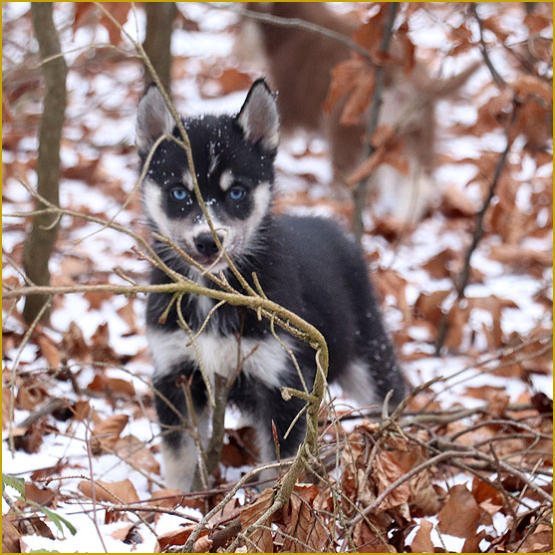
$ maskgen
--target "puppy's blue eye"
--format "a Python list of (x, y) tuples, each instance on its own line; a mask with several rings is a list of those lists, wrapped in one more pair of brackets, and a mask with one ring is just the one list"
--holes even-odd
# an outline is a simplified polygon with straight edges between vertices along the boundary
[(175, 188), (171, 189), (170, 193), (173, 199), (177, 201), (183, 201), (187, 199), (189, 195), (187, 190), (185, 188), (181, 187), (173, 187)]
[(231, 188), (230, 188), (228, 192), (228, 195), (231, 200), (235, 201), (239, 201), (243, 199), (246, 195), (247, 193), (245, 188), (239, 186), (235, 186)]

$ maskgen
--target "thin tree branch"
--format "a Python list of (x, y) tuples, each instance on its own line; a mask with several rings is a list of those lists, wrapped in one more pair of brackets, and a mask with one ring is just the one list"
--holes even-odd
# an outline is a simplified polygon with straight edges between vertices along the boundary
[[(384, 65), (377, 65), (375, 76), (375, 86), (368, 114), (368, 120), (366, 132), (368, 138), (367, 149), (367, 156), (370, 157), (375, 151), (375, 147), (370, 141), (377, 128), (381, 106), (383, 101), (383, 92), (385, 76), (385, 69)], [(353, 229), (356, 241), (360, 244), (364, 228), (363, 219), (363, 213), (366, 203), (366, 199), (368, 183), (368, 177), (358, 183), (353, 192), (354, 211), (353, 216)], [(393, 26), (399, 6), (399, 2), (392, 2), (389, 6), (388, 16), (384, 26), (380, 49), (383, 53), (388, 51), (393, 31)]]
[(472, 14), (476, 20), (479, 28), (481, 52), (485, 63), (495, 83), (499, 89), (503, 89), (507, 87), (507, 84), (501, 76), (493, 64), (489, 55), (483, 35), (483, 24), (482, 20), (478, 15), (476, 3), (472, 2), (470, 4), (470, 9)]
[(435, 347), (436, 356), (440, 356), (439, 355), (446, 339), (449, 328), (449, 316), (456, 308), (464, 297), (465, 290), (470, 277), (471, 267), (471, 259), (483, 236), (484, 232), (483, 224), (486, 214), (495, 195), (498, 183), (502, 173), (514, 139), (511, 134), (517, 115), (519, 107), (516, 98), (513, 101), (513, 110), (511, 116), (511, 121), (506, 131), (506, 144), (504, 149), (500, 154), (486, 197), (481, 208), (476, 215), (471, 243), (465, 255), (462, 272), (456, 281), (455, 286), (457, 297), (453, 306), (450, 310), (444, 313), (438, 327), (438, 335)]

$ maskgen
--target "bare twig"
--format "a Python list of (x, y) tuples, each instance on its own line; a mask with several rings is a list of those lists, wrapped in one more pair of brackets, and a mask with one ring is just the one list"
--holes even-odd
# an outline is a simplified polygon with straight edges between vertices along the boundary
[[(385, 76), (385, 69), (384, 65), (377, 65), (375, 76), (375, 86), (368, 114), (368, 121), (366, 131), (368, 137), (367, 152), (369, 158), (375, 151), (375, 147), (370, 141), (375, 132), (378, 124), (380, 110), (381, 106)], [(367, 177), (359, 182), (353, 192), (354, 209), (353, 218), (353, 229), (357, 242), (360, 243), (364, 228), (363, 219), (363, 212), (365, 207), (368, 182)], [(384, 25), (383, 35), (380, 47), (380, 51), (387, 52), (388, 50), (393, 31), (393, 25), (399, 6), (399, 2), (391, 2), (389, 6), (389, 10), (387, 19)]]
[(15, 403), (15, 386), (17, 374), (17, 371), (22, 353), (37, 325), (50, 306), (52, 301), (52, 297), (48, 296), (42, 307), (37, 314), (23, 337), (14, 360), (10, 374), (10, 381), (8, 386), (10, 391), (9, 406), (8, 437), (8, 442), (12, 456), (15, 452), (15, 449), (13, 433), (13, 426)]
[(91, 485), (91, 496), (93, 507), (93, 511), (92, 520), (105, 553), (109, 553), (108, 552), (102, 533), (101, 533), (97, 518), (96, 503), (96, 482), (94, 478), (94, 474), (92, 464), (92, 453), (89, 436), (90, 430), (89, 426), (87, 424), (86, 429), (86, 436), (85, 441), (87, 450), (87, 454), (89, 469), (89, 478)]
[(485, 216), (493, 199), (496, 192), (497, 186), (503, 170), (514, 139), (511, 135), (511, 132), (517, 116), (518, 110), (518, 104), (515, 99), (513, 102), (513, 109), (511, 117), (511, 121), (506, 131), (506, 144), (504, 149), (500, 154), (488, 191), (487, 195), (480, 210), (476, 215), (471, 243), (466, 252), (462, 271), (455, 284), (457, 297), (452, 308), (443, 314), (438, 329), (438, 334), (435, 347), (436, 356), (440, 356), (439, 355), (446, 339), (449, 328), (449, 316), (456, 308), (464, 297), (465, 290), (470, 277), (471, 267), (471, 259), (483, 236), (484, 232), (483, 225)]
[(470, 8), (471, 12), (479, 26), (480, 40), (480, 45), (483, 58), (486, 65), (495, 83), (499, 89), (503, 89), (508, 85), (505, 81), (501, 76), (493, 64), (489, 55), (484, 38), (483, 33), (483, 24), (482, 20), (479, 16), (477, 10), (476, 3), (470, 3)]

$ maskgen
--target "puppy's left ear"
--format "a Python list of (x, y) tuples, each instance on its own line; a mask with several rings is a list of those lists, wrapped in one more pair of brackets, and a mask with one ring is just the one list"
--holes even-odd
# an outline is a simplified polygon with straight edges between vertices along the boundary
[(254, 143), (260, 141), (263, 148), (268, 151), (276, 151), (279, 141), (279, 116), (275, 97), (263, 78), (254, 82), (249, 91), (246, 99), (236, 119), (245, 134), (246, 139)]

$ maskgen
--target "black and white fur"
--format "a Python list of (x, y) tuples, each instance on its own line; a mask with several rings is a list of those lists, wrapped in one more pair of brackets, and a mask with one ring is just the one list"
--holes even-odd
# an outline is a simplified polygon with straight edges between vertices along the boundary
[[(348, 395), (364, 405), (382, 401), (389, 390), (393, 390), (392, 403), (397, 404), (404, 395), (404, 381), (391, 344), (384, 329), (360, 250), (332, 222), (321, 218), (278, 216), (271, 213), (274, 173), (273, 165), (279, 141), (279, 118), (274, 97), (263, 79), (254, 82), (238, 115), (203, 116), (182, 119), (191, 143), (196, 175), (204, 200), (224, 249), (249, 281), (254, 271), (267, 297), (299, 315), (322, 331), (329, 346), (329, 381), (338, 381)], [(261, 458), (266, 461), (275, 459), (272, 420), (278, 431), (281, 457), (294, 455), (305, 431), (305, 418), (300, 418), (287, 439), (282, 438), (303, 403), (296, 398), (284, 402), (279, 387), (288, 386), (302, 389), (298, 374), (284, 346), (272, 335), (268, 319), (259, 320), (253, 311), (227, 304), (218, 308), (194, 343), (178, 323), (177, 309), (173, 305), (164, 324), (158, 321), (172, 299), (170, 294), (148, 295), (147, 336), (155, 367), (152, 383), (182, 415), (187, 415), (185, 399), (177, 379), (190, 376), (192, 395), (201, 437), (208, 437), (210, 409), (206, 390), (199, 368), (201, 364), (212, 383), (215, 375), (234, 376), (240, 358), (245, 358), (228, 398), (256, 427)], [(159, 144), (152, 157), (143, 186), (144, 207), (152, 230), (167, 236), (214, 274), (222, 271), (231, 285), (241, 289), (220, 254), (196, 199), (185, 153), (175, 142), (165, 139)], [(197, 456), (193, 440), (183, 431), (182, 420), (168, 404), (157, 395), (156, 408), (163, 433), (163, 450), (167, 485), (185, 490), (190, 489)], [(142, 166), (156, 140), (164, 133), (180, 136), (158, 89), (151, 87), (138, 105), (137, 144)], [(295, 355), (309, 390), (316, 370), (313, 349), (279, 330), (280, 339)], [(182, 316), (196, 333), (215, 303), (211, 298), (189, 295), (181, 301)], [(212, 284), (205, 275), (186, 263), (180, 255), (156, 239), (153, 246), (171, 268), (205, 285)], [(164, 273), (155, 267), (150, 278), (153, 285), (172, 282)]]

